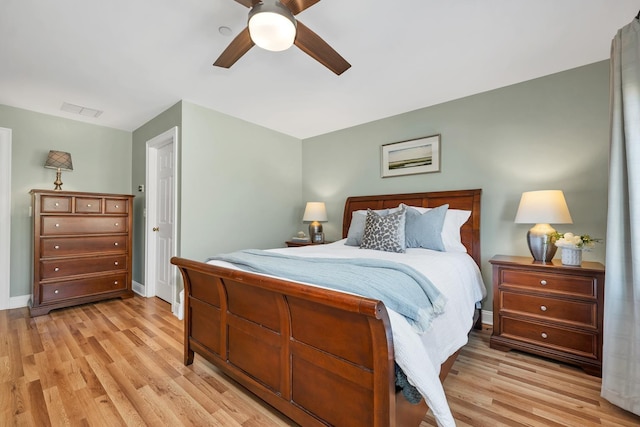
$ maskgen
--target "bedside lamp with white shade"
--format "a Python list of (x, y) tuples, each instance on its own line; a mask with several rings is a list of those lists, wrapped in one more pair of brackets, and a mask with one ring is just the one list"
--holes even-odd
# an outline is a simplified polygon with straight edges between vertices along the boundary
[(527, 232), (527, 240), (530, 251), (535, 261), (546, 262), (550, 262), (555, 254), (557, 248), (554, 243), (555, 239), (553, 235), (556, 231), (550, 224), (572, 224), (572, 219), (562, 190), (544, 190), (538, 191), (523, 192), (515, 219), (515, 223), (532, 224), (536, 224)]
[(310, 222), (309, 227), (309, 232), (312, 243), (324, 243), (324, 236), (321, 222), (326, 222), (328, 219), (325, 204), (324, 202), (307, 202), (303, 218), (303, 222)]

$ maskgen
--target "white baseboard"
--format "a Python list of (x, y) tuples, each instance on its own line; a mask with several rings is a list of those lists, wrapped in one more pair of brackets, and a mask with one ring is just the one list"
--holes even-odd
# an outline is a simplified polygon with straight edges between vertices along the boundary
[(483, 324), (489, 325), (493, 325), (493, 311), (483, 310), (481, 312), (481, 320)]
[(26, 294), (28, 295), (24, 295), (15, 297), (10, 297), (9, 303), (9, 307), (10, 309), (17, 308), (27, 307), (32, 296), (31, 294)]
[(142, 284), (133, 280), (132, 283), (132, 289), (135, 293), (140, 295), (141, 296), (146, 297), (146, 295), (145, 286)]

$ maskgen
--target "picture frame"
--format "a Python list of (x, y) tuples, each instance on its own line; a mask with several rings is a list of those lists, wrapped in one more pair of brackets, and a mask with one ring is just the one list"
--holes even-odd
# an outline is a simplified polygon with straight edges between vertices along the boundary
[(382, 178), (406, 175), (440, 172), (440, 134), (414, 139), (381, 145), (381, 174)]

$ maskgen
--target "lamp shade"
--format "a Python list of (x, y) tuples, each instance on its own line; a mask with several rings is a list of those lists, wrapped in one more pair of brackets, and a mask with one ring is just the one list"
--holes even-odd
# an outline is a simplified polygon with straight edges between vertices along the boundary
[(277, 0), (263, 0), (252, 8), (249, 14), (248, 21), (249, 34), (253, 42), (258, 46), (264, 49), (272, 51), (282, 51), (287, 49), (293, 45), (296, 35), (296, 20), (288, 8), (284, 6)]
[(73, 166), (71, 157), (70, 153), (66, 152), (58, 151), (54, 150), (50, 150), (44, 166), (46, 168), (58, 169), (63, 170), (73, 170)]
[(324, 202), (307, 202), (303, 217), (303, 221), (311, 221), (324, 222), (328, 221), (328, 219), (325, 204)]
[(520, 202), (515, 219), (515, 223), (531, 224), (572, 224), (572, 219), (562, 190), (544, 190), (538, 191), (523, 192)]

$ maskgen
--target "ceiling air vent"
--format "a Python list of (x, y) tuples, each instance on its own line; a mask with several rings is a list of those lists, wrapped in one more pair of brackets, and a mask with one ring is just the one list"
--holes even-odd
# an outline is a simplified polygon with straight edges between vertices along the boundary
[(78, 114), (89, 117), (97, 118), (104, 112), (99, 110), (98, 110), (73, 104), (65, 102), (62, 103), (61, 110), (63, 111)]

